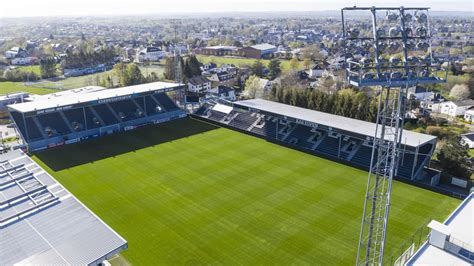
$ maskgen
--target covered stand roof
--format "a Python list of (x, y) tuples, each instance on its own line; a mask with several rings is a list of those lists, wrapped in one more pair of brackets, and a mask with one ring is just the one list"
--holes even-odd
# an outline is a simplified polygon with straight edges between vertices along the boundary
[[(257, 109), (265, 112), (279, 115), (326, 126), (336, 129), (372, 137), (375, 135), (376, 124), (374, 123), (364, 121), (331, 114), (307, 109), (271, 101), (260, 99), (253, 99), (251, 100), (247, 100), (235, 102), (234, 105), (248, 108)], [(436, 139), (435, 136), (404, 130), (401, 143), (414, 147), (427, 143)]]
[(43, 265), (78, 265), (97, 264), (123, 250), (127, 249), (127, 242), (86, 207), (52, 177), (21, 151), (17, 150), (0, 155), (0, 265), (22, 264)]
[(130, 95), (148, 92), (149, 91), (157, 91), (161, 90), (166, 91), (170, 89), (177, 88), (184, 85), (179, 83), (159, 82), (155, 82), (144, 84), (124, 87), (113, 89), (96, 90), (85, 93), (54, 93), (39, 97), (38, 99), (34, 101), (9, 105), (9, 108), (21, 112), (28, 112), (47, 109), (54, 108), (76, 104), (89, 102)]

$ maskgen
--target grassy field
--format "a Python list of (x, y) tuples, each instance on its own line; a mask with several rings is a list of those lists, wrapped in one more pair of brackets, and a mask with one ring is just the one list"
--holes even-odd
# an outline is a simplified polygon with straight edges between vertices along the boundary
[[(202, 55), (197, 55), (197, 59), (202, 63), (204, 64), (212, 62), (218, 64), (216, 65), (227, 64), (233, 64), (240, 67), (245, 66), (249, 66), (253, 64), (256, 60), (256, 59), (243, 58), (229, 57), (222, 57)], [(290, 61), (288, 60), (280, 60), (281, 64), (282, 72), (288, 72), (291, 70)], [(262, 63), (266, 66), (268, 65), (269, 60), (261, 59)], [(299, 69), (303, 68), (301, 61), (299, 64)]]
[(16, 68), (22, 71), (29, 72), (33, 72), (39, 76), (41, 76), (41, 70), (39, 65), (33, 65), (29, 66), (20, 66)]
[(51, 89), (28, 86), (21, 82), (0, 82), (0, 95), (4, 95), (9, 93), (20, 92), (20, 91), (35, 94), (39, 94), (41, 95), (51, 93), (57, 91)]
[[(127, 260), (136, 265), (202, 265), (207, 264), (260, 265), (319, 264), (344, 265), (353, 264), (355, 260), (366, 182), (366, 172), (271, 143), (258, 138), (188, 119), (184, 119), (162, 124), (39, 153), (33, 158), (129, 242), (129, 250), (122, 253)], [(426, 225), (430, 218), (442, 220), (459, 204), (458, 200), (402, 183), (394, 182), (386, 254), (397, 253), (401, 243), (410, 238), (416, 229)]]

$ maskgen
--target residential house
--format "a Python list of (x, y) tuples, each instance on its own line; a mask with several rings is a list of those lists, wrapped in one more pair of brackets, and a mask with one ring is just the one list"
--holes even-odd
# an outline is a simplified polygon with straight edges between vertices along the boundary
[(468, 121), (469, 122), (474, 122), (474, 108), (470, 108), (472, 109), (467, 110), (464, 115), (464, 120)]
[(443, 103), (441, 109), (441, 113), (447, 115), (451, 117), (464, 116), (465, 112), (471, 108), (474, 107), (474, 100), (466, 100), (462, 101), (451, 101)]
[(441, 113), (441, 110), (442, 104), (445, 100), (441, 95), (441, 94), (436, 93), (430, 97), (426, 98), (420, 100), (420, 107), (431, 111), (435, 113)]
[(211, 63), (204, 64), (201, 66), (201, 70), (204, 71), (211, 71), (209, 70), (214, 69), (218, 66), (214, 63), (210, 62)]
[(188, 90), (191, 92), (200, 93), (209, 91), (211, 88), (211, 81), (208, 79), (202, 76), (195, 76), (197, 77), (190, 78), (188, 81)]
[(22, 54), (26, 55), (26, 51), (23, 49), (19, 47), (12, 47), (11, 49), (5, 52), (5, 55), (6, 59), (12, 59), (16, 57), (17, 55)]
[(430, 99), (434, 97), (435, 95), (435, 93), (431, 91), (426, 88), (419, 86), (416, 86), (408, 88), (407, 96), (409, 98), (413, 96), (417, 100)]
[(218, 97), (225, 100), (231, 101), (235, 101), (236, 99), (235, 91), (234, 89), (227, 86), (220, 85), (215, 87), (208, 92), (210, 96)]
[(460, 142), (465, 145), (468, 145), (469, 148), (472, 149), (474, 148), (474, 132), (472, 132), (465, 134), (461, 135), (461, 139)]
[(164, 58), (165, 54), (166, 53), (159, 48), (157, 47), (150, 46), (138, 52), (136, 58), (138, 62), (158, 61)]
[(210, 76), (209, 79), (210, 80), (212, 81), (214, 86), (221, 85), (233, 86), (233, 85), (235, 81), (234, 76), (235, 78), (235, 74), (230, 73), (226, 71), (222, 71), (222, 72), (215, 73)]
[(317, 63), (312, 67), (310, 68), (309, 73), (309, 77), (313, 79), (322, 77), (329, 64), (326, 62), (322, 61)]

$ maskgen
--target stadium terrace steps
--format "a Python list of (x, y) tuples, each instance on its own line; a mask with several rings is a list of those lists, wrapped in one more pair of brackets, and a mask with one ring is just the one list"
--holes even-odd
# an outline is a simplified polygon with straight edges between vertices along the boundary
[(105, 105), (113, 116), (114, 116), (117, 121), (122, 122), (122, 120), (112, 107), (110, 104), (106, 103)]
[(239, 129), (247, 131), (247, 130), (258, 118), (255, 116), (251, 116), (251, 114), (249, 113), (239, 113), (239, 115), (234, 118), (229, 124), (231, 126), (239, 128)]
[(62, 134), (66, 134), (71, 132), (68, 126), (59, 113), (48, 113), (50, 114), (45, 114), (37, 116), (40, 123), (43, 127), (43, 130), (46, 130), (46, 128), (51, 128), (53, 132), (53, 135)]
[[(84, 113), (82, 110), (83, 109), (70, 109), (72, 110), (68, 110), (64, 111), (64, 115), (67, 119), (72, 128), (73, 131), (77, 131), (84, 130), (86, 125), (85, 126)], [(77, 125), (74, 124), (78, 123), (77, 124)]]
[(101, 127), (106, 125), (104, 121), (100, 116), (95, 109), (92, 108), (92, 106), (87, 106), (89, 107), (85, 108), (86, 118), (86, 125), (88, 129)]
[(61, 112), (58, 112), (61, 117), (68, 128), (69, 132), (71, 132), (75, 131), (72, 126), (71, 123), (66, 117), (64, 113), (65, 112), (59, 111)]
[(339, 138), (335, 138), (330, 136), (328, 136), (324, 138), (320, 144), (316, 149), (316, 151), (321, 152), (327, 155), (338, 158), (338, 156)]
[[(195, 115), (248, 132), (250, 132), (268, 139), (277, 140), (298, 148), (311, 151), (316, 154), (323, 155), (351, 163), (359, 167), (366, 169), (370, 168), (372, 149), (373, 148), (363, 144), (363, 140), (349, 136), (341, 135), (337, 137), (329, 136), (330, 132), (324, 126), (316, 128), (312, 128), (308, 126), (289, 122), (277, 124), (279, 120), (277, 118), (257, 113), (238, 110), (233, 110), (229, 115), (212, 110), (213, 105), (210, 103), (206, 103), (195, 112)], [(427, 155), (430, 151), (433, 145), (426, 145), (421, 148), (413, 171), (413, 166), (415, 163), (415, 154), (410, 151), (405, 152), (404, 157), (404, 161), (400, 160), (398, 175), (407, 178), (419, 175), (426, 164), (429, 157), (423, 154), (422, 151)], [(377, 151), (375, 151), (375, 158), (377, 158)]]
[(179, 108), (165, 93), (158, 93), (154, 95), (151, 96), (154, 98), (164, 107), (166, 111), (171, 111), (179, 109)]
[(132, 100), (128, 99), (129, 100), (125, 100), (113, 102), (109, 104), (110, 106), (114, 111), (114, 112), (122, 122), (127, 121), (129, 121), (138, 118), (137, 114), (137, 105), (134, 104)]
[(116, 116), (109, 107), (103, 104), (98, 104), (100, 105), (94, 105), (89, 107), (94, 110), (104, 123), (104, 125), (111, 125), (116, 124), (121, 122), (116, 118)]

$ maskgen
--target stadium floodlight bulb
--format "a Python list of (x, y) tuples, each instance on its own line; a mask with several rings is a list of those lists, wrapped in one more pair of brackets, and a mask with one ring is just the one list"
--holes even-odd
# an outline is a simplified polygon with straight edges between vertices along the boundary
[(426, 23), (428, 18), (427, 19), (427, 15), (425, 13), (419, 12), (417, 11), (415, 14), (415, 18), (417, 22), (422, 23)]
[(393, 72), (392, 72), (390, 76), (392, 79), (398, 79), (403, 77), (403, 74), (401, 72), (397, 71)]
[(406, 41), (408, 42), (404, 43), (406, 49), (411, 50), (413, 50), (416, 46), (415, 42), (411, 41)]
[(388, 46), (388, 49), (392, 52), (397, 52), (397, 51), (401, 46), (399, 42), (395, 41), (391, 41)]
[(412, 28), (408, 27), (406, 28), (405, 29), (405, 36), (410, 37), (412, 36), (413, 32)]
[(406, 13), (404, 16), (404, 21), (407, 22), (411, 22), (413, 18), (413, 15), (409, 13)]
[(385, 36), (386, 32), (384, 28), (379, 28), (379, 30), (378, 28), (376, 32), (377, 34), (377, 35), (379, 38)]
[(399, 27), (393, 26), (395, 27), (391, 27), (389, 30), (389, 36), (392, 37), (398, 37), (400, 35), (401, 31), (400, 27)]
[(400, 58), (393, 56), (392, 55), (389, 60), (391, 64), (395, 66), (399, 64), (400, 64), (401, 61)]
[(388, 65), (389, 60), (388, 62), (388, 60), (384, 58), (379, 56), (378, 60), (378, 64), (383, 67), (384, 66)]
[(363, 74), (362, 78), (365, 79), (374, 79), (375, 75), (372, 73), (366, 73), (364, 74)]
[(397, 13), (393, 12), (387, 11), (386, 15), (386, 19), (390, 22), (394, 22), (398, 20), (399, 16)]
[(423, 64), (424, 62), (426, 65), (430, 65), (431, 63), (431, 57), (428, 55), (426, 55), (422, 57)]
[(360, 32), (357, 28), (352, 28), (347, 31), (347, 32), (351, 38), (357, 38), (359, 36)]
[(418, 65), (420, 61), (420, 59), (418, 57), (414, 56), (410, 56), (406, 59), (408, 60), (408, 64), (411, 65)]
[(428, 33), (426, 28), (423, 26), (419, 26), (421, 27), (417, 27), (416, 30), (416, 34), (420, 37), (425, 38), (423, 37), (427, 37), (427, 33)]
[(365, 68), (369, 67), (371, 65), (372, 61), (370, 58), (365, 57), (360, 60), (361, 65)]
[(421, 70), (419, 73), (419, 76), (424, 77), (429, 77), (430, 75), (430, 71), (426, 69), (423, 69), (425, 70)]
[(427, 51), (429, 47), (429, 44), (427, 42), (421, 41), (416, 44), (416, 49), (422, 51)]

